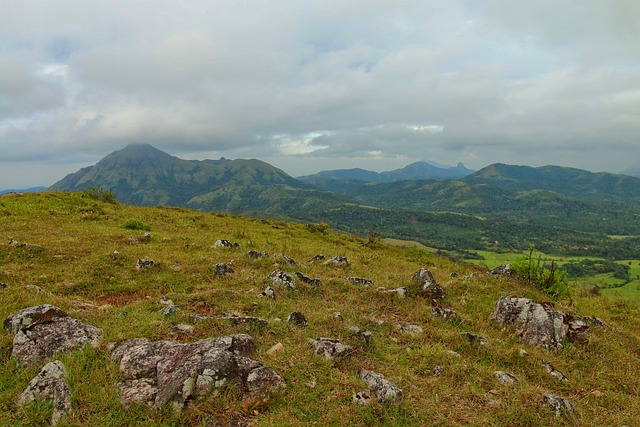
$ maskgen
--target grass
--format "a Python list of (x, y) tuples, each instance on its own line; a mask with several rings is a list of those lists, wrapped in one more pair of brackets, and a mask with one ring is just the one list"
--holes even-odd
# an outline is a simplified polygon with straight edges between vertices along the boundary
[[(568, 313), (601, 316), (612, 328), (594, 330), (588, 344), (569, 346), (559, 354), (523, 345), (511, 334), (488, 319), (498, 297), (508, 294), (544, 300), (544, 296), (516, 281), (482, 274), (482, 269), (413, 248), (399, 248), (380, 244), (365, 246), (359, 238), (297, 224), (253, 219), (167, 207), (141, 208), (104, 202), (74, 192), (0, 196), (0, 226), (6, 238), (41, 246), (14, 248), (0, 241), (0, 280), (9, 286), (0, 292), (0, 317), (30, 306), (49, 302), (105, 331), (100, 347), (62, 355), (73, 397), (73, 415), (61, 425), (79, 426), (112, 425), (161, 426), (206, 425), (213, 417), (224, 420), (237, 414), (257, 426), (348, 425), (358, 426), (487, 425), (501, 426), (632, 425), (639, 416), (640, 379), (628, 373), (636, 371), (640, 352), (638, 306), (616, 296), (580, 297), (556, 305)], [(289, 388), (263, 405), (240, 400), (238, 387), (229, 387), (214, 396), (190, 402), (182, 413), (138, 407), (123, 410), (117, 392), (118, 373), (105, 344), (137, 337), (186, 341), (241, 332), (251, 333), (259, 346), (254, 357), (283, 375)], [(17, 408), (18, 395), (40, 368), (21, 369), (10, 357), (12, 337), (5, 332), (0, 334), (0, 425), (40, 425), (49, 420), (51, 408), (43, 404)], [(376, 287), (410, 286), (410, 276), (421, 267), (429, 268), (450, 296), (444, 305), (459, 312), (459, 322), (444, 323), (430, 319), (428, 301), (416, 295), (401, 300), (375, 291)], [(257, 261), (245, 256), (250, 249), (285, 254), (298, 261), (301, 267), (279, 266), (291, 273), (301, 271), (324, 282), (317, 290), (300, 283), (293, 292), (279, 291), (277, 301), (256, 297), (268, 285), (267, 276), (276, 268), (271, 257)], [(401, 404), (358, 407), (351, 403), (352, 394), (367, 388), (357, 375), (360, 368), (378, 371), (405, 390)], [(306, 339), (320, 336), (338, 338), (355, 348), (353, 354), (346, 360), (327, 361), (314, 354)], [(569, 398), (578, 411), (578, 419), (555, 418), (541, 403), (541, 393), (553, 393)], [(267, 327), (235, 326), (219, 319), (194, 320), (191, 313), (215, 315), (241, 314), (261, 317), (270, 321)], [(351, 261), (350, 268), (305, 263), (317, 253), (347, 256)], [(131, 241), (141, 232), (121, 227), (132, 218), (151, 228), (151, 241)], [(539, 360), (548, 359), (571, 380), (561, 384), (546, 374)], [(460, 333), (470, 331), (490, 339), (491, 347), (473, 347), (461, 339)], [(393, 325), (404, 322), (421, 325), (425, 333), (414, 337), (397, 333)], [(509, 388), (498, 383), (492, 375), (497, 369), (512, 372), (521, 380)], [(181, 309), (168, 318), (159, 313), (161, 296), (171, 298)], [(292, 311), (302, 311), (310, 322), (305, 330), (284, 321)], [(214, 263), (231, 263), (237, 274), (221, 279), (214, 279)], [(196, 327), (193, 336), (176, 336), (170, 331), (176, 323), (188, 323)], [(372, 331), (371, 346), (348, 332), (349, 325)], [(365, 288), (345, 282), (350, 275), (373, 279), (374, 286)], [(135, 270), (137, 258), (153, 258), (157, 265), (149, 270)], [(240, 243), (240, 248), (211, 248), (218, 238)], [(280, 341), (285, 351), (270, 357), (265, 351)], [(444, 367), (443, 376), (431, 375), (436, 364)], [(530, 358), (519, 357), (519, 348), (527, 348)], [(500, 403), (488, 405), (489, 391)], [(28, 285), (37, 285), (45, 292), (38, 292)], [(344, 320), (332, 317), (339, 310)]]

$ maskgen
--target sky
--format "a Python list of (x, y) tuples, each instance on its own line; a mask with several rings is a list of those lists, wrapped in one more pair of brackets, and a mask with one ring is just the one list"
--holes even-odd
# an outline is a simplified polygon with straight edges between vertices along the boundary
[(147, 143), (184, 159), (259, 158), (296, 177), (329, 169), (360, 167), (375, 171), (391, 170), (422, 160), (479, 169), (495, 162), (534, 166), (553, 164), (597, 171), (619, 172), (640, 163), (640, 0), (280, 0), (200, 0), (58, 0), (51, 2), (28, 0), (0, 0), (0, 189), (49, 185), (131, 143)]

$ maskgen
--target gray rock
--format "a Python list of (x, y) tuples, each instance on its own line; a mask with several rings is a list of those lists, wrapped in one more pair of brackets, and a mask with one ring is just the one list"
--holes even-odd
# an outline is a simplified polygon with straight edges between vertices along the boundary
[(2, 282), (0, 282), (0, 290), (2, 290), (7, 289), (8, 285), (6, 283)]
[(123, 378), (118, 387), (123, 405), (127, 407), (133, 403), (143, 403), (156, 407), (170, 404), (177, 409), (181, 409), (186, 399), (207, 394), (211, 390), (233, 381), (241, 382), (245, 394), (266, 396), (274, 389), (284, 387), (284, 380), (268, 368), (263, 368), (261, 363), (250, 358), (255, 350), (255, 343), (249, 335), (239, 334), (217, 338), (211, 338), (188, 344), (166, 341), (151, 342), (145, 339), (137, 339), (125, 342), (113, 351), (112, 360), (118, 364)]
[(334, 311), (333, 316), (334, 319), (343, 320), (343, 316), (342, 316), (341, 312), (335, 312)]
[(304, 328), (308, 325), (308, 321), (304, 315), (303, 313), (295, 311), (297, 312), (291, 312), (287, 319), (287, 322), (291, 323), (299, 327)]
[(214, 273), (214, 278), (221, 278), (235, 273), (235, 271), (232, 267), (225, 263), (218, 263), (214, 265), (215, 272)]
[(567, 377), (562, 373), (556, 369), (555, 368), (550, 362), (543, 360), (542, 359), (541, 363), (546, 369), (549, 374), (555, 378), (559, 380), (564, 382), (569, 381)]
[(513, 277), (516, 274), (514, 270), (512, 270), (508, 264), (503, 264), (499, 266), (490, 271), (491, 275), (504, 275), (509, 277)]
[(570, 327), (567, 320), (568, 316), (561, 312), (557, 311), (549, 304), (538, 304), (527, 298), (522, 298), (503, 296), (498, 300), (490, 318), (505, 326), (514, 326), (521, 341), (550, 350), (558, 350), (562, 348), (565, 340), (582, 336), (588, 332), (588, 327), (583, 322), (575, 325), (575, 331), (571, 334), (569, 333)]
[(185, 324), (178, 324), (173, 327), (171, 331), (172, 333), (184, 335), (189, 334), (193, 334), (194, 332), (194, 326)]
[(289, 274), (282, 270), (278, 269), (271, 273), (269, 277), (269, 281), (275, 286), (284, 288), (288, 290), (295, 290), (295, 279)]
[(415, 336), (423, 333), (423, 328), (418, 325), (406, 323), (402, 323), (404, 324), (400, 324), (396, 325), (396, 331), (407, 334), (413, 336)]
[(444, 289), (437, 283), (432, 273), (426, 269), (422, 268), (412, 276), (412, 282), (417, 284), (422, 287), (422, 292), (425, 297), (430, 298), (434, 300), (441, 300), (446, 297), (446, 293)]
[(52, 401), (53, 405), (53, 413), (51, 423), (54, 427), (64, 417), (69, 415), (71, 407), (71, 393), (66, 383), (65, 377), (66, 373), (63, 363), (57, 360), (52, 362), (47, 363), (37, 375), (32, 379), (27, 387), (20, 395), (18, 399), (18, 406), (24, 406), (35, 401)]
[(431, 318), (444, 321), (454, 320), (458, 317), (457, 313), (453, 310), (444, 308), (436, 307), (431, 307)]
[(324, 260), (325, 260), (325, 256), (322, 254), (316, 254), (310, 259), (306, 262), (311, 264), (317, 261)]
[(317, 287), (321, 285), (322, 283), (320, 279), (316, 278), (311, 278), (307, 276), (301, 272), (296, 272), (295, 274), (298, 279), (303, 282), (308, 284), (313, 287)]
[(155, 264), (155, 262), (151, 259), (138, 259), (136, 265), (136, 269), (140, 270), (143, 269), (147, 269), (152, 268)]
[(42, 362), (60, 352), (81, 349), (88, 345), (96, 347), (102, 334), (101, 329), (70, 317), (57, 307), (46, 304), (41, 306), (29, 307), (5, 318), (3, 324), (4, 328), (14, 334), (12, 355), (24, 367)]
[(444, 372), (444, 367), (440, 365), (435, 365), (432, 371), (432, 375), (438, 377), (442, 376)]
[(260, 295), (259, 293), (258, 297), (265, 298), (269, 298), (274, 300), (276, 299), (276, 295), (275, 291), (272, 287), (268, 286)]
[(511, 374), (503, 371), (496, 371), (493, 373), (500, 383), (504, 384), (513, 383), (518, 381), (518, 378)]
[(609, 326), (607, 323), (600, 319), (596, 317), (592, 316), (582, 316), (582, 321), (586, 322), (592, 325), (597, 327), (601, 327), (605, 328)]
[(264, 258), (268, 255), (266, 251), (262, 251), (250, 250), (251, 251), (247, 252), (247, 256), (253, 259), (260, 259)]
[(283, 253), (278, 253), (273, 255), (273, 259), (274, 258), (276, 263), (278, 263), (281, 261), (290, 266), (297, 266), (298, 264), (295, 260), (288, 256)]
[(341, 256), (333, 256), (324, 262), (324, 265), (332, 265), (349, 267), (351, 264), (350, 260), (348, 258)]
[(553, 410), (556, 417), (563, 416), (571, 416), (575, 414), (575, 411), (571, 403), (566, 399), (554, 395), (548, 394), (543, 394), (543, 402), (549, 406)]
[(403, 396), (403, 391), (394, 384), (388, 380), (382, 375), (373, 371), (361, 370), (360, 376), (374, 393), (378, 402), (382, 404), (389, 402), (398, 402), (402, 400)]
[(179, 307), (175, 305), (171, 304), (170, 304), (158, 311), (162, 314), (166, 316), (172, 315), (178, 311), (179, 311)]
[(372, 399), (370, 394), (366, 391), (362, 391), (353, 395), (352, 400), (355, 403), (362, 406), (367, 406), (371, 405), (371, 401)]
[(357, 285), (359, 285), (367, 287), (373, 284), (372, 280), (364, 278), (358, 277), (348, 277), (346, 280), (351, 283)]
[(460, 336), (472, 344), (488, 345), (490, 343), (489, 342), (486, 338), (467, 332), (463, 333), (461, 333)]
[(352, 347), (344, 344), (339, 339), (335, 339), (319, 337), (315, 339), (308, 338), (307, 341), (314, 346), (315, 352), (316, 354), (324, 356), (324, 359), (331, 360), (349, 355), (352, 351)]
[(376, 289), (380, 292), (388, 294), (397, 295), (398, 298), (405, 298), (407, 293), (407, 288), (405, 287), (400, 287), (392, 289), (388, 289), (383, 287), (380, 287)]
[(239, 248), (239, 244), (234, 242), (235, 243), (231, 243), (230, 241), (222, 239), (220, 239), (215, 242), (214, 243), (212, 247), (214, 248), (218, 248), (222, 247), (227, 248)]

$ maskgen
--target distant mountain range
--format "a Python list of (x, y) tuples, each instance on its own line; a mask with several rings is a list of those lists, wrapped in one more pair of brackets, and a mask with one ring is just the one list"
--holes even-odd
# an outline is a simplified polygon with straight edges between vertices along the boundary
[(21, 189), (10, 189), (0, 190), (0, 196), (1, 194), (14, 193), (26, 193), (39, 192), (43, 191), (47, 189), (47, 187), (39, 186), (37, 187), (33, 187)]
[[(113, 192), (120, 202), (138, 205), (175, 205), (207, 211), (239, 213), (260, 217), (290, 219), (308, 222), (329, 222), (333, 227), (364, 235), (370, 230), (377, 230), (385, 236), (419, 241), (429, 246), (451, 250), (458, 248), (482, 249), (494, 245), (522, 249), (533, 242), (551, 251), (564, 247), (586, 247), (594, 253), (609, 254), (622, 243), (612, 241), (607, 235), (640, 236), (640, 179), (623, 175), (596, 173), (558, 166), (532, 167), (494, 164), (472, 173), (461, 164), (453, 168), (440, 168), (424, 162), (418, 162), (398, 170), (380, 173), (356, 169), (323, 172), (296, 179), (267, 163), (257, 160), (182, 160), (148, 145), (130, 145), (105, 157), (96, 164), (69, 175), (49, 188), (53, 190), (79, 190), (89, 186), (99, 186)], [(639, 248), (640, 243), (626, 239), (626, 250), (615, 256), (624, 257)], [(447, 173), (459, 179), (443, 179)]]

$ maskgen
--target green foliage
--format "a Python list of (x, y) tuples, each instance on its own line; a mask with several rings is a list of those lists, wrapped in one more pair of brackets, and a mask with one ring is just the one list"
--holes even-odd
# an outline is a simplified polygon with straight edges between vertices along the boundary
[(131, 230), (135, 230), (150, 231), (151, 227), (138, 220), (128, 219), (130, 220), (125, 221), (122, 225), (123, 228)]
[(113, 204), (116, 203), (116, 195), (112, 192), (106, 189), (104, 189), (99, 185), (97, 186), (89, 186), (84, 188), (81, 193), (85, 196), (93, 199), (102, 201)]
[(324, 222), (320, 222), (318, 223), (311, 223), (306, 225), (306, 228), (313, 233), (326, 234), (330, 229), (330, 225)]
[(557, 264), (553, 260), (550, 265), (542, 264), (542, 255), (534, 255), (535, 247), (532, 245), (529, 250), (529, 254), (521, 259), (510, 265), (519, 277), (526, 281), (528, 285), (543, 291), (554, 300), (560, 300), (570, 296), (570, 292), (568, 286), (567, 275), (566, 271), (558, 269)]
[(621, 264), (608, 260), (602, 260), (584, 259), (577, 262), (570, 262), (562, 266), (560, 269), (567, 272), (569, 278), (592, 276), (605, 273), (613, 273), (613, 277), (629, 281), (630, 279), (630, 261), (628, 265)]

